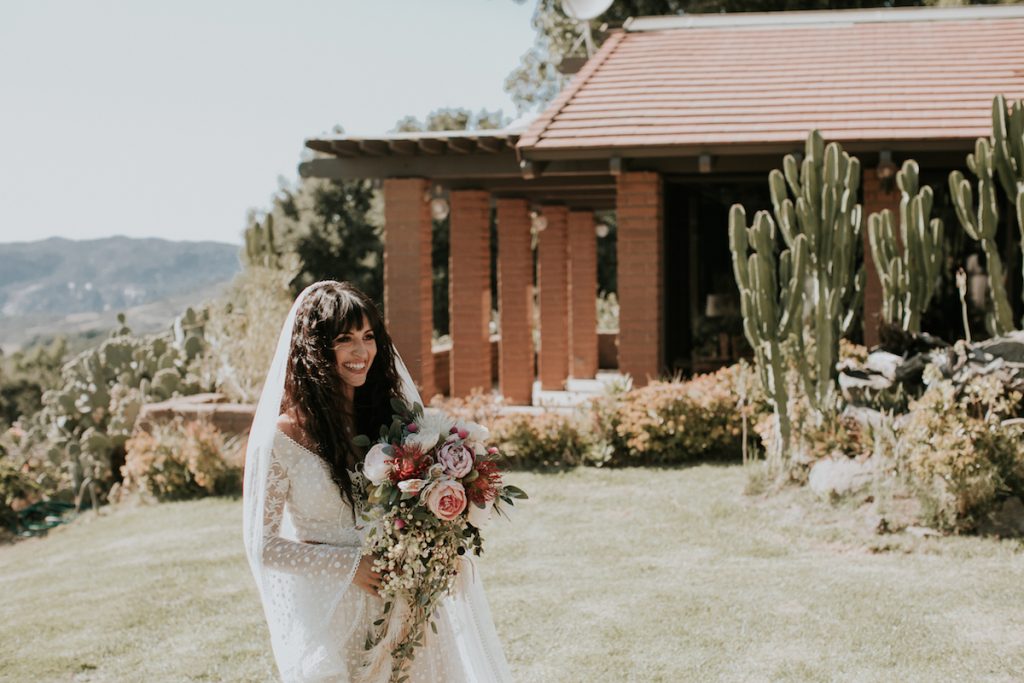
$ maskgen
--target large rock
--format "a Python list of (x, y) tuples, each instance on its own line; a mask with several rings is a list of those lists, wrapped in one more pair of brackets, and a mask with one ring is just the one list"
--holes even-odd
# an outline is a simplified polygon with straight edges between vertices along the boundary
[(862, 460), (853, 459), (842, 456), (830, 456), (819, 460), (811, 468), (808, 479), (808, 485), (816, 494), (826, 497), (837, 495), (841, 496), (855, 492), (870, 484), (874, 476), (875, 463), (872, 457)]

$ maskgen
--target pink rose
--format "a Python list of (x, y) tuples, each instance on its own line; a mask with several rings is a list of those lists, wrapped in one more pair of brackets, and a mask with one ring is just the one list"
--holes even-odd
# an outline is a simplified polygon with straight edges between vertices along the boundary
[(424, 502), (427, 508), (442, 521), (452, 521), (465, 510), (467, 503), (464, 487), (458, 482), (450, 479), (446, 479), (434, 483), (424, 490)]
[(466, 446), (460, 443), (450, 441), (445, 443), (440, 449), (438, 455), (438, 461), (443, 467), (445, 472), (453, 477), (460, 478), (466, 476), (472, 469), (474, 461), (474, 454), (472, 450)]

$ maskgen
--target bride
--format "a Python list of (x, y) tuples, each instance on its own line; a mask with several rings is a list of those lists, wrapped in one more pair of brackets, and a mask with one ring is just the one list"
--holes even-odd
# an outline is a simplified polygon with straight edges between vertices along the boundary
[[(247, 556), (260, 593), (277, 665), (284, 681), (351, 681), (373, 683), (389, 678), (364, 668), (365, 640), (373, 622), (381, 617), (383, 602), (377, 595), (380, 578), (360, 549), (366, 529), (358, 519), (351, 476), (360, 457), (351, 439), (358, 434), (374, 436), (391, 421), (391, 398), (420, 403), (416, 388), (392, 343), (375, 305), (352, 284), (327, 281), (311, 285), (298, 296), (282, 329), (277, 350), (265, 382), (248, 441), (244, 481), (244, 537)], [(467, 557), (451, 596), (446, 597), (435, 614), (436, 634), (429, 630), (408, 671), (408, 683), (503, 683), (511, 678), (480, 583), (478, 570)]]

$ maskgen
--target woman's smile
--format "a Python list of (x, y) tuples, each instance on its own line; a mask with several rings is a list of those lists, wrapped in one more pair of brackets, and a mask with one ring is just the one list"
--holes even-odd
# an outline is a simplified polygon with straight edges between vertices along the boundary
[(359, 329), (352, 329), (339, 335), (334, 342), (334, 350), (339, 373), (343, 381), (348, 385), (354, 387), (363, 385), (376, 354), (376, 339), (372, 328), (364, 318)]

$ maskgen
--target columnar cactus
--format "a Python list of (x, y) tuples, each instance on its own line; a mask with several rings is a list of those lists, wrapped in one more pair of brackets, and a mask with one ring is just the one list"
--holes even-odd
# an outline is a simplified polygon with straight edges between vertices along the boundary
[(273, 216), (268, 215), (262, 224), (256, 220), (244, 233), (245, 246), (244, 255), (244, 260), (247, 265), (275, 268), (279, 268), (281, 252), (276, 241), (273, 220)]
[[(804, 236), (807, 241), (808, 255), (808, 275), (813, 284), (813, 311), (810, 327), (815, 346), (812, 371), (801, 352), (801, 370), (811, 403), (819, 412), (831, 410), (835, 406), (836, 394), (835, 389), (840, 338), (849, 332), (862, 302), (865, 278), (863, 266), (857, 267), (861, 238), (862, 212), (856, 198), (861, 176), (859, 160), (849, 155), (836, 143), (825, 144), (820, 133), (815, 130), (808, 133), (802, 165), (790, 154), (784, 158), (783, 171), (773, 170), (768, 177), (774, 214), (786, 245), (792, 250), (798, 236)], [(803, 334), (797, 340), (803, 346)]]
[[(980, 138), (976, 141), (975, 152), (967, 157), (968, 167), (977, 179), (978, 204), (975, 208), (972, 186), (959, 170), (951, 172), (949, 178), (951, 195), (960, 224), (972, 239), (979, 241), (986, 257), (989, 286), (992, 309), (986, 314), (986, 325), (990, 334), (994, 336), (1008, 333), (1014, 329), (1012, 310), (1005, 287), (1003, 268), (996, 237), (999, 218), (998, 203), (995, 188), (996, 182), (994, 173), (995, 155), (991, 143), (986, 138)], [(1018, 214), (1022, 213), (1018, 200)]]
[(1024, 101), (1015, 101), (1008, 110), (1005, 99), (1001, 94), (994, 97), (992, 110), (993, 130), (992, 142), (993, 148), (993, 164), (1006, 195), (1014, 206), (1019, 233), (1024, 244)]
[(892, 213), (887, 210), (869, 216), (868, 223), (869, 240), (875, 265), (883, 290), (882, 320), (889, 324), (897, 324), (907, 331), (919, 333), (921, 317), (931, 301), (937, 286), (943, 246), (943, 225), (940, 219), (929, 220), (934, 198), (930, 187), (919, 188), (919, 166), (914, 160), (907, 160), (897, 175), (897, 184), (901, 191), (900, 214), (900, 240), (904, 248), (900, 250), (894, 230)]
[[(788, 450), (791, 432), (786, 383), (787, 362), (783, 352), (783, 344), (789, 338), (800, 333), (803, 298), (803, 283), (807, 270), (808, 256), (807, 239), (802, 235), (795, 236), (791, 246), (776, 259), (776, 225), (767, 211), (756, 212), (752, 227), (747, 227), (745, 210), (737, 203), (730, 209), (729, 234), (734, 273), (740, 293), (745, 336), (754, 350), (762, 383), (773, 404), (780, 440), (775, 456), (781, 458)], [(755, 252), (748, 255), (750, 245)]]

